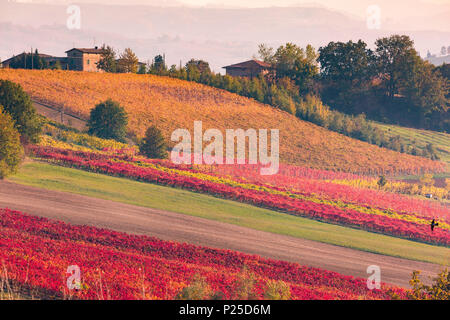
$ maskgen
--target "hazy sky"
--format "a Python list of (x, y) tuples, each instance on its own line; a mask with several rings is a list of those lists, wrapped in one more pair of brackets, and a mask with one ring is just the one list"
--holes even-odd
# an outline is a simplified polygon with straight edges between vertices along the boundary
[[(342, 5), (348, 9), (352, 9), (347, 3), (354, 3), (352, 4), (360, 3), (366, 1), (356, 0), (349, 1), (335, 0), (295, 0), (247, 0), (243, 1), (239, 0), (179, 0), (179, 2), (191, 5), (201, 6), (210, 4), (219, 5), (225, 4), (230, 5), (251, 7), (272, 6), (283, 6), (299, 4), (312, 3), (320, 3), (325, 5), (328, 4), (338, 5), (339, 2), (344, 4)], [(428, 3), (449, 3), (450, 0), (424, 0), (421, 2)], [(378, 1), (375, 0), (369, 1), (374, 4)]]
[(436, 14), (447, 11), (450, 7), (450, 0), (8, 0), (14, 2), (37, 3), (41, 2), (50, 3), (91, 3), (114, 4), (128, 5), (137, 4), (143, 4), (161, 6), (172, 6), (177, 5), (219, 7), (260, 7), (283, 6), (294, 6), (317, 5), (346, 12), (356, 16), (365, 17), (367, 7), (371, 5), (379, 5), (383, 11), (384, 16), (393, 19), (400, 19), (419, 16), (423, 14)]
[[(411, 35), (420, 54), (424, 57), (429, 49), (431, 53), (438, 53), (443, 45), (450, 46), (450, 0), (221, 0), (0, 0), (0, 58), (8, 57), (27, 48), (39, 48), (46, 54), (63, 55), (67, 48), (78, 46), (85, 47), (108, 43), (120, 51), (127, 47), (133, 48), (143, 62), (152, 58), (157, 54), (166, 53), (170, 63), (178, 63), (194, 57), (208, 60), (217, 72), (222, 66), (250, 58), (257, 50), (258, 43), (264, 42), (275, 47), (289, 41), (302, 45), (310, 43), (317, 48), (331, 41), (345, 41), (362, 39), (371, 46), (377, 38), (395, 33)], [(81, 12), (81, 29), (69, 30), (66, 25), (68, 16), (66, 8), (69, 4), (80, 4), (82, 9), (86, 3), (103, 4)], [(284, 6), (314, 6), (323, 8), (309, 9), (228, 10), (173, 8), (181, 6), (210, 7), (237, 7), (246, 8)], [(379, 5), (381, 13), (381, 30), (373, 30), (367, 27), (370, 5)], [(150, 6), (143, 8), (132, 7), (137, 4)], [(34, 5), (13, 4), (14, 2), (29, 3)]]
[[(386, 10), (386, 15), (407, 14), (414, 15), (419, 8), (414, 4), (420, 4), (423, 6), (435, 7), (434, 5), (450, 4), (450, 0), (367, 0), (274, 0), (205, 0), (179, 0), (177, 1), (187, 5), (202, 6), (226, 6), (249, 7), (291, 6), (294, 5), (319, 5), (348, 12), (359, 16), (363, 16), (366, 14), (365, 9), (370, 5), (376, 5), (378, 4)], [(402, 13), (396, 12), (399, 5), (403, 6)], [(388, 9), (392, 7), (392, 11)]]

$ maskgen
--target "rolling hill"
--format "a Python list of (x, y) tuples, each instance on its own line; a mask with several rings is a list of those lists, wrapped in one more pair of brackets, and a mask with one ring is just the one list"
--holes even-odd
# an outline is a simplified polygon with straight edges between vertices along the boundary
[(169, 141), (172, 131), (178, 128), (187, 128), (192, 132), (194, 120), (203, 120), (203, 129), (216, 128), (223, 132), (227, 129), (280, 129), (280, 156), (282, 162), (314, 168), (360, 173), (385, 174), (410, 173), (419, 173), (425, 171), (444, 171), (445, 164), (380, 148), (327, 130), (261, 103), (227, 92), (199, 84), (170, 78), (150, 75), (122, 74), (107, 74), (44, 70), (24, 70), (2, 69), (0, 73), (0, 79), (7, 79), (20, 84), (35, 100), (64, 107), (66, 111), (87, 118), (90, 110), (98, 103), (109, 98), (117, 101), (124, 106), (129, 115), (129, 130), (141, 137), (148, 126), (154, 124), (161, 128), (165, 136)]

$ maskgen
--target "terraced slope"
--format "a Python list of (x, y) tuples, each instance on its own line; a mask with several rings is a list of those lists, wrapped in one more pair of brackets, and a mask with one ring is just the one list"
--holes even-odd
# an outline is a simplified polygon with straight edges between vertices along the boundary
[(203, 129), (216, 128), (223, 132), (227, 129), (274, 128), (280, 130), (280, 155), (283, 162), (314, 168), (362, 173), (381, 173), (390, 174), (397, 173), (412, 174), (424, 171), (444, 171), (444, 164), (380, 148), (327, 130), (261, 103), (221, 90), (198, 84), (180, 80), (149, 75), (123, 74), (107, 74), (44, 70), (24, 70), (2, 69), (0, 73), (0, 79), (8, 79), (21, 84), (34, 99), (50, 104), (64, 106), (67, 111), (83, 117), (88, 117), (90, 109), (103, 100), (110, 98), (119, 102), (125, 107), (130, 117), (129, 129), (140, 137), (150, 124), (156, 124), (161, 128), (168, 140), (173, 130), (180, 128), (188, 128), (192, 131), (194, 120), (203, 120)]
[(389, 136), (396, 136), (398, 135), (408, 143), (423, 149), (430, 143), (434, 145), (436, 149), (438, 155), (443, 162), (446, 162), (450, 168), (450, 134), (428, 130), (424, 130), (412, 128), (403, 127), (394, 125), (375, 123), (381, 129)]

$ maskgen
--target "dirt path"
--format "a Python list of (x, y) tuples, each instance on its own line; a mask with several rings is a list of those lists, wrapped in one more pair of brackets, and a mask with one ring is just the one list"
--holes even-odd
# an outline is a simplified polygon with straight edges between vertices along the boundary
[(37, 113), (38, 113), (54, 121), (68, 126), (73, 127), (81, 131), (83, 131), (86, 127), (86, 121), (79, 118), (66, 113), (62, 115), (60, 109), (55, 107), (50, 106), (33, 100), (33, 104), (36, 109)]
[(19, 210), (31, 214), (64, 221), (69, 223), (89, 225), (137, 234), (143, 234), (165, 239), (239, 251), (275, 259), (296, 262), (302, 264), (326, 269), (353, 276), (367, 277), (366, 270), (369, 265), (380, 265), (382, 281), (402, 286), (407, 287), (412, 270), (422, 270), (422, 276), (434, 276), (442, 267), (437, 265), (380, 255), (292, 237), (274, 234), (191, 216), (125, 204), (62, 192), (58, 192), (15, 184), (10, 182), (0, 181), (0, 207)]

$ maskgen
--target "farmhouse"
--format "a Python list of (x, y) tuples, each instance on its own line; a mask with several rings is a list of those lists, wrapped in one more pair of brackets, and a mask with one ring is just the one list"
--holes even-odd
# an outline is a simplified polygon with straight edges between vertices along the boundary
[[(37, 55), (46, 62), (49, 67), (54, 67), (58, 61), (62, 69), (67, 70), (101, 72), (97, 65), (101, 58), (102, 50), (97, 47), (93, 48), (73, 48), (67, 51), (66, 50), (67, 57), (57, 57), (45, 54), (38, 53)], [(32, 68), (26, 65), (27, 61), (31, 61), (31, 59), (25, 59), (25, 54), (29, 57), (32, 53), (24, 53), (26, 52), (16, 55), (2, 62), (1, 65), (4, 68)], [(36, 52), (31, 55), (35, 56)], [(34, 66), (34, 68), (38, 68), (38, 66)]]
[(261, 74), (265, 75), (268, 74), (272, 67), (270, 64), (254, 59), (247, 61), (227, 66), (223, 67), (226, 71), (226, 74), (235, 77), (243, 77), (252, 78), (257, 76)]
[(97, 63), (101, 60), (101, 56), (103, 51), (101, 48), (96, 47), (94, 48), (73, 48), (67, 51), (66, 50), (67, 58), (67, 62), (70, 70), (83, 71), (99, 72), (102, 70), (97, 67)]

